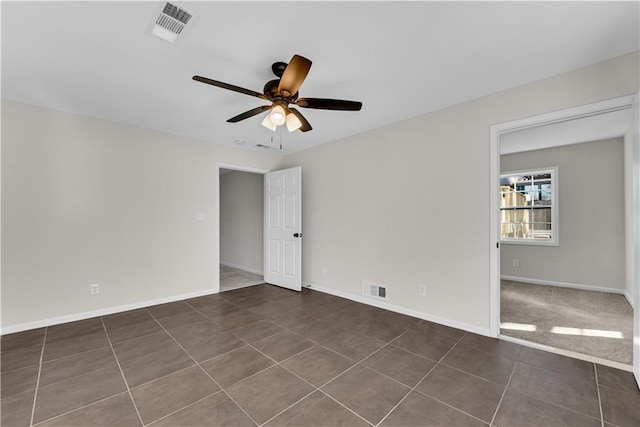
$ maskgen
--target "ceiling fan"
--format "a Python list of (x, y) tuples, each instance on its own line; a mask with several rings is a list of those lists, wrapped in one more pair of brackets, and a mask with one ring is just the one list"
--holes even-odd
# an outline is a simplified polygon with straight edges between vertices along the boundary
[(241, 121), (266, 111), (271, 110), (261, 124), (274, 132), (278, 126), (285, 124), (290, 132), (299, 129), (303, 132), (312, 130), (311, 125), (297, 109), (288, 106), (291, 104), (304, 108), (328, 110), (359, 111), (362, 106), (361, 102), (323, 98), (298, 98), (298, 91), (309, 72), (312, 62), (306, 58), (295, 54), (289, 63), (279, 62), (272, 64), (272, 71), (279, 78), (268, 81), (265, 85), (262, 93), (200, 76), (193, 76), (193, 80), (259, 98), (271, 102), (271, 104), (257, 107), (226, 120), (232, 123)]

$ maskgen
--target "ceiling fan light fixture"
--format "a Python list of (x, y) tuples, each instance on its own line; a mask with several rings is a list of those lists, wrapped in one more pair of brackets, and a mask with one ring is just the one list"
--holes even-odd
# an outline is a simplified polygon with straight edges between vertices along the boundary
[(276, 105), (272, 110), (268, 117), (273, 124), (277, 126), (285, 124), (286, 120), (286, 114), (284, 108), (280, 105)]
[(289, 132), (292, 132), (298, 129), (302, 126), (301, 122), (295, 114), (291, 113), (288, 113), (286, 117), (286, 125)]
[(275, 131), (277, 127), (277, 125), (271, 122), (270, 115), (269, 113), (264, 119), (261, 124), (265, 127), (271, 130), (271, 131)]

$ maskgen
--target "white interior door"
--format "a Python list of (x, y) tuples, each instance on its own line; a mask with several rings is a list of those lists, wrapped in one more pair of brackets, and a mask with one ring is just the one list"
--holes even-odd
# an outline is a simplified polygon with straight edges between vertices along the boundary
[(267, 283), (280, 286), (297, 291), (301, 291), (301, 240), (302, 236), (301, 219), (301, 166), (265, 174), (264, 208), (265, 227), (264, 248), (264, 279)]

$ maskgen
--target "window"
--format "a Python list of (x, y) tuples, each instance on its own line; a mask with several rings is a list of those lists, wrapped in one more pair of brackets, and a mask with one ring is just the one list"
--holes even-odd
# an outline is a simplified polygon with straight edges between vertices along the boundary
[(500, 191), (501, 240), (505, 243), (538, 244), (545, 245), (558, 245), (557, 198), (557, 167), (544, 169), (513, 172), (501, 174)]

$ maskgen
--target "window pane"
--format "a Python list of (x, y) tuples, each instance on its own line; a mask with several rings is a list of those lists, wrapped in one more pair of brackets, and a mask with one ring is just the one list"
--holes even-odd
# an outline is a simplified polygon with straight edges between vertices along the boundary
[(541, 170), (514, 174), (502, 175), (500, 180), (501, 222), (501, 237), (508, 239), (539, 240), (552, 240), (552, 212), (554, 200), (553, 189), (553, 171), (547, 170)]
[(527, 204), (526, 195), (521, 192), (515, 191), (512, 186), (501, 186), (501, 207), (507, 207), (526, 206)]
[(548, 223), (550, 224), (552, 220), (552, 213), (551, 208), (538, 208), (533, 210), (533, 222), (540, 223)]

